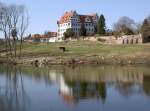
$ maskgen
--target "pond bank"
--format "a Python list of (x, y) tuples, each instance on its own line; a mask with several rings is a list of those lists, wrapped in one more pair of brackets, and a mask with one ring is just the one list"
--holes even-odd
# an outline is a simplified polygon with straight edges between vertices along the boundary
[(149, 65), (150, 63), (150, 57), (148, 56), (142, 56), (144, 57), (138, 56), (115, 56), (107, 57), (95, 55), (91, 56), (67, 56), (45, 57), (25, 57), (13, 59), (11, 58), (0, 58), (0, 63), (5, 63), (17, 65), (17, 64), (30, 65), (81, 65), (83, 64), (88, 65), (92, 64), (90, 65), (134, 65), (138, 64)]
[[(66, 65), (93, 64), (97, 64), (101, 65), (108, 64), (112, 65), (114, 64), (119, 65), (146, 64), (150, 64), (150, 52), (149, 54), (150, 48), (150, 44), (143, 44), (123, 45), (116, 45), (104, 44), (100, 42), (80, 41), (75, 41), (77, 42), (59, 43), (50, 44), (38, 43), (27, 43), (25, 42), (22, 47), (22, 56), (24, 57), (18, 58), (10, 57), (13, 55), (8, 55), (4, 52), (0, 53), (0, 63), (17, 64), (23, 64), (28, 65), (32, 64), (41, 65)], [(64, 52), (59, 48), (61, 47), (65, 47), (66, 51)], [(19, 54), (19, 51), (17, 51), (17, 54)], [(7, 60), (6, 56), (9, 56)]]

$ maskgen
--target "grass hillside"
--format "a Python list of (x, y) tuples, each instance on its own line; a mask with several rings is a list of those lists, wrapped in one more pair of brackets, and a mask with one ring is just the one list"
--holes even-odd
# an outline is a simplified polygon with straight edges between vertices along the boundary
[[(81, 41), (75, 41), (77, 42), (59, 43), (25, 43), (23, 44), (22, 53), (22, 58), (16, 58), (14, 62), (14, 58), (10, 57), (9, 58), (8, 62), (13, 62), (21, 64), (29, 64), (37, 62), (44, 64), (75, 64), (73, 63), (82, 64), (150, 64), (150, 44), (146, 44), (126, 45), (113, 45), (103, 44), (99, 42)], [(1, 52), (0, 55), (0, 62), (4, 62), (5, 64), (6, 52)], [(60, 47), (66, 47), (67, 52), (62, 53), (64, 52), (58, 48)], [(3, 47), (2, 45), (0, 48), (2, 49)], [(19, 49), (17, 53), (18, 55), (19, 53)]]
[[(98, 42), (80, 41), (76, 41), (78, 42), (59, 43), (48, 43), (50, 44), (42, 43), (25, 43), (23, 46), (23, 55), (26, 56), (88, 56), (93, 55), (110, 56), (116, 55), (121, 56), (137, 56), (141, 55), (141, 56), (145, 55), (146, 56), (150, 56), (150, 44), (144, 44), (138, 45), (140, 44), (134, 45), (110, 45), (102, 44)], [(58, 48), (62, 46), (66, 47), (67, 51), (64, 53)]]

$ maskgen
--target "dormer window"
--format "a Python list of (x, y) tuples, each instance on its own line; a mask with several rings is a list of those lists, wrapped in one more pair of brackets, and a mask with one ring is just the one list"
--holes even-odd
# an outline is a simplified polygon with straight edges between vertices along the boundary
[(90, 18), (88, 17), (86, 17), (85, 20), (87, 22), (91, 22)]

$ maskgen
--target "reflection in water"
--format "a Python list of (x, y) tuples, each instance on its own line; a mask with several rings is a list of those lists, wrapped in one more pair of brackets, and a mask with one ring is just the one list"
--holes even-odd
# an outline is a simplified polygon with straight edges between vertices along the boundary
[(144, 76), (143, 82), (144, 80), (143, 87), (145, 94), (150, 96), (150, 76)]
[(65, 97), (64, 98), (64, 100), (66, 100), (68, 102), (73, 102), (71, 101), (77, 102), (81, 99), (93, 98), (97, 99), (101, 98), (103, 102), (104, 100), (105, 102), (106, 94), (106, 90), (105, 83), (95, 83), (79, 82), (66, 82), (67, 85), (66, 86), (68, 87), (69, 91), (66, 91), (64, 87), (59, 88), (61, 89), (60, 92), (61, 96)]
[(95, 98), (99, 99), (99, 98), (104, 102), (106, 98), (107, 94), (107, 90), (106, 86), (107, 84), (107, 87), (111, 86), (115, 87), (115, 90), (119, 92), (122, 96), (126, 97), (131, 96), (135, 94), (143, 93), (147, 95), (148, 96), (150, 96), (149, 92), (150, 90), (150, 86), (149, 88), (150, 82), (150, 74), (148, 69), (142, 69), (126, 67), (82, 67), (78, 67), (74, 69), (64, 68), (62, 70), (62, 75), (61, 77), (59, 72), (58, 78), (60, 77), (61, 79), (56, 79), (60, 81), (59, 85), (60, 87), (60, 92), (61, 96), (63, 96), (66, 101), (70, 100), (76, 102), (80, 100), (81, 99), (88, 99)]
[[(57, 86), (59, 90), (57, 92), (63, 99), (63, 103), (69, 103), (80, 104), (80, 101), (85, 100), (88, 102), (90, 100), (98, 100), (105, 104), (109, 101), (108, 92), (110, 88), (121, 95), (121, 97), (130, 97), (137, 94), (150, 96), (150, 76), (149, 69), (145, 67), (121, 67), (99, 66), (82, 66), (74, 68), (64, 67), (66, 66), (61, 66), (45, 68), (25, 67), (21, 67), (5, 65), (0, 65), (0, 111), (26, 111), (24, 110), (30, 111), (30, 108), (33, 109), (31, 104), (33, 97), (28, 92), (33, 90), (30, 85), (31, 90), (25, 87), (30, 79), (38, 87), (39, 84), (44, 84), (50, 88), (50, 86)], [(38, 90), (44, 90), (44, 86), (43, 89)], [(42, 93), (40, 96), (42, 97)], [(54, 95), (56, 94), (51, 94)]]
[(3, 68), (5, 67), (0, 67), (1, 68), (0, 71), (1, 71), (0, 74), (0, 81), (1, 79), (0, 86), (0, 111), (10, 111), (23, 110), (21, 111), (25, 110), (25, 108), (28, 103), (28, 98), (26, 93), (24, 87), (23, 79), (21, 71), (15, 67), (12, 67), (6, 66), (4, 70)]

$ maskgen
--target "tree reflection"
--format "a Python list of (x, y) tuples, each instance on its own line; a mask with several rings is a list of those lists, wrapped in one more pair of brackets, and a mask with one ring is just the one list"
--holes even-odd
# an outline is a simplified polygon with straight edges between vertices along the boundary
[(115, 85), (115, 89), (123, 96), (125, 97), (129, 97), (133, 95), (134, 94), (135, 94), (134, 84), (135, 85), (134, 83), (130, 83), (126, 82), (127, 83), (118, 83)]
[(102, 82), (100, 83), (99, 83), (98, 87), (100, 94), (100, 96), (103, 102), (105, 102), (107, 94), (106, 96), (106, 83)]
[(0, 65), (0, 111), (19, 111), (28, 110), (30, 103), (30, 99), (27, 93), (27, 90), (25, 86), (26, 80), (31, 79), (31, 81), (34, 81), (36, 86), (37, 84), (36, 83), (44, 83), (48, 86), (55, 84), (59, 87), (59, 93), (63, 98), (64, 102), (78, 103), (83, 100), (87, 100), (88, 101), (90, 99), (94, 100), (98, 100), (103, 103), (105, 103), (109, 99), (107, 94), (109, 94), (108, 91), (109, 87), (113, 88), (113, 91), (118, 92), (123, 97), (131, 97), (132, 95), (144, 93), (148, 96), (150, 96), (150, 78), (149, 69), (145, 68), (141, 68), (117, 67), (106, 67), (102, 66), (98, 67), (90, 67), (92, 66), (86, 67), (82, 67), (84, 66), (79, 67), (69, 68), (65, 66), (49, 67), (27, 67), (4, 65)]
[(146, 95), (149, 96), (150, 96), (150, 76), (144, 76), (144, 78), (143, 89)]
[(114, 88), (114, 91), (116, 91), (120, 93), (122, 97), (131, 97), (132, 95), (146, 93), (147, 95), (150, 93), (149, 88), (150, 90), (149, 84), (150, 86), (149, 80), (147, 80), (150, 75), (146, 73), (147, 77), (145, 77), (145, 72), (149, 72), (150, 71), (146, 68), (140, 67), (141, 68), (131, 67), (88, 67), (84, 67), (80, 66), (82, 67), (78, 67), (71, 69), (67, 68), (63, 68), (62, 74), (65, 80), (64, 79), (65, 89), (67, 86), (67, 93), (63, 91), (63, 86), (61, 89), (63, 93), (64, 94), (61, 93), (65, 100), (68, 96), (74, 101), (78, 101), (82, 99), (100, 98), (102, 102), (105, 102), (107, 97), (107, 89), (109, 89), (105, 86), (110, 86)]
[(22, 110), (20, 111), (26, 110), (26, 105), (28, 105), (29, 101), (29, 99), (24, 88), (24, 83), (21, 71), (20, 72), (20, 68), (17, 68), (13, 66), (14, 67), (11, 67), (7, 65), (4, 67), (6, 71), (4, 76), (5, 76), (4, 78), (0, 78), (3, 82), (0, 86), (1, 86), (0, 89), (0, 111), (18, 111)]
[(67, 96), (68, 97), (71, 96), (69, 97), (73, 99), (71, 99), (72, 101), (70, 102), (77, 102), (83, 99), (99, 99), (103, 102), (105, 102), (106, 96), (106, 86), (104, 82), (96, 83), (98, 82), (85, 82), (81, 81), (83, 82), (79, 81), (78, 82), (76, 81), (66, 81), (66, 84), (70, 89), (67, 93), (63, 91), (63, 90), (62, 88), (61, 93), (64, 98), (64, 100), (68, 100)]

